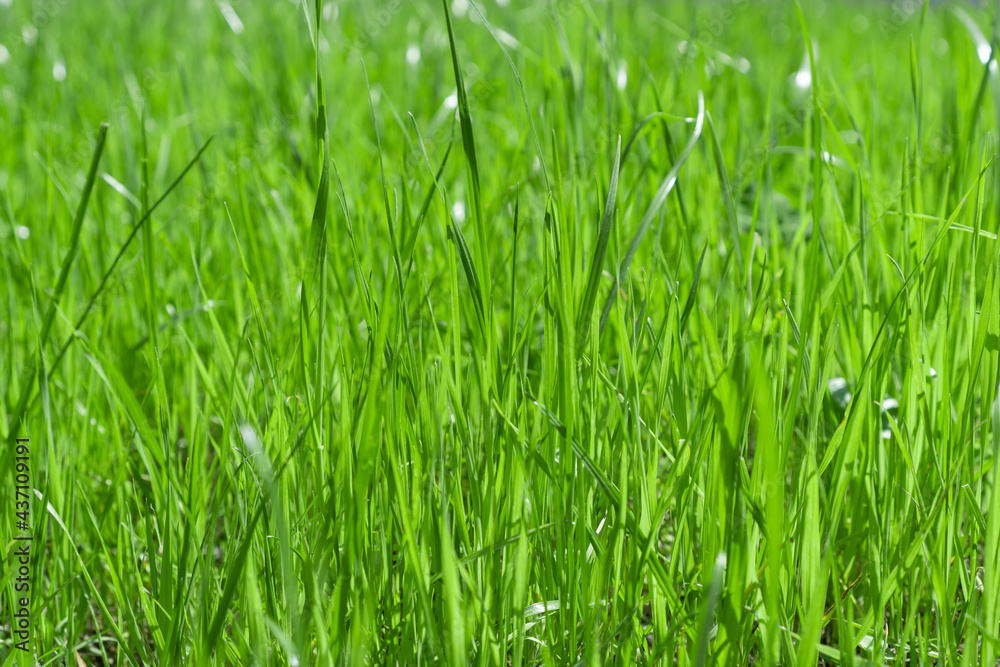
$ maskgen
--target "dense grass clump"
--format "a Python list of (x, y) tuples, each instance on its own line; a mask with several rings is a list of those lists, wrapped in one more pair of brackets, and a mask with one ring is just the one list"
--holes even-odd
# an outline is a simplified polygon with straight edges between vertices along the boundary
[[(87, 2), (0, 0), (0, 373), (2, 606), (0, 658), (6, 664), (510, 665), (995, 664), (1000, 646), (1000, 174), (994, 161), (1000, 106), (994, 9), (956, 3), (539, 1), (353, 2)], [(15, 646), (15, 440), (31, 438), (31, 638), (28, 653)]]

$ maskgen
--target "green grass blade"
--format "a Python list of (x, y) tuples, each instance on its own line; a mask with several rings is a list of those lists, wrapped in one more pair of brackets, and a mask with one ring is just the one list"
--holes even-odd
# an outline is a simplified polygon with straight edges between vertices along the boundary
[(701, 135), (705, 116), (704, 96), (699, 92), (699, 107), (694, 130), (686, 146), (663, 180), (647, 210), (640, 222), (622, 259), (615, 278), (615, 283), (604, 304), (600, 322), (600, 333), (604, 330), (607, 320), (618, 293), (622, 281), (626, 276), (640, 244), (658, 212), (665, 202), (670, 192), (676, 183), (678, 174)]
[(597, 295), (602, 270), (603, 262), (607, 247), (614, 215), (618, 185), (621, 151), (621, 138), (619, 137), (604, 213), (601, 221), (588, 277), (586, 289), (580, 304), (576, 321), (577, 349), (583, 351), (590, 331), (591, 325), (590, 321)]

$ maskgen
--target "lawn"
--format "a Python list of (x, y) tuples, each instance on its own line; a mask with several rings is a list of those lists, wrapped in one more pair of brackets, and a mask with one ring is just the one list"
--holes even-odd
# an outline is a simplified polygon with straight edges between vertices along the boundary
[(810, 665), (996, 665), (1000, 651), (1000, 173), (994, 160), (1000, 121), (1000, 70), (994, 57), (1000, 8), (962, 2), (495, 0), (161, 0), (0, 0), (0, 546), (0, 665)]

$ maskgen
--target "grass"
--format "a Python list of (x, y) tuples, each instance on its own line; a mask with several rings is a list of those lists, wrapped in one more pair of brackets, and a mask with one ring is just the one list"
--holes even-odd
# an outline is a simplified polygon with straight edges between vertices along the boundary
[[(2, 607), (0, 665), (454, 664), (994, 665), (1000, 655), (1000, 174), (994, 159), (1000, 115), (996, 8), (956, 3), (691, 2), (289, 2), (33, 3), (0, 1), (0, 343)], [(13, 648), (15, 556), (14, 438), (31, 437), (31, 651)]]

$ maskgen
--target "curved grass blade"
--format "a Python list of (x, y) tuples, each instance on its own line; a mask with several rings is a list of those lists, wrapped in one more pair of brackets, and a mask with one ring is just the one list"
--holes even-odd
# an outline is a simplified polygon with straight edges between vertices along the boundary
[(465, 273), (471, 289), (474, 302), (481, 322), (485, 324), (485, 313), (480, 282), (474, 263), (463, 234), (450, 212), (447, 195), (441, 185), (430, 161), (420, 131), (411, 113), (410, 118), (416, 132), (418, 141), (428, 168), (433, 178), (434, 184), (439, 193), (446, 213), (451, 219), (451, 223), (448, 228), (448, 232), (455, 243)]
[(96, 177), (106, 138), (109, 127), (108, 123), (102, 123), (99, 129), (95, 148), (82, 194), (74, 217), (68, 252), (63, 260), (59, 275), (43, 320), (39, 343), (44, 346), (48, 339), (58, 303), (65, 288), (72, 265), (79, 249), (79, 243), (85, 214)]
[[(104, 274), (98, 286), (81, 315), (74, 325), (74, 330), (69, 336), (60, 349), (55, 359), (48, 369), (50, 374), (55, 372), (76, 336), (76, 332), (80, 329), (95, 304), (107, 285), (108, 281), (128, 247), (157, 208), (176, 187), (188, 172), (198, 161), (212, 140), (211, 136), (184, 169), (163, 194), (148, 210), (133, 227), (125, 242)], [(19, 424), (27, 408), (30, 397), (30, 387), (35, 378), (36, 365), (30, 364), (27, 369), (22, 391), (17, 404), (11, 415), (10, 424)], [(11, 428), (7, 438), (11, 443), (17, 432), (15, 428)]]
[(670, 192), (676, 183), (678, 174), (700, 137), (704, 126), (705, 110), (704, 95), (699, 91), (698, 98), (698, 113), (696, 117), (694, 132), (679, 157), (662, 182), (640, 223), (634, 235), (622, 260), (615, 279), (615, 283), (605, 302), (600, 322), (599, 333), (603, 333), (607, 320), (621, 284), (622, 278), (626, 275), (637, 250), (653, 220), (665, 202)]
[(634, 128), (623, 152), (622, 162), (625, 162), (635, 142), (648, 123), (658, 119), (662, 122), (670, 121), (687, 123), (694, 122), (693, 118), (678, 116), (660, 111), (655, 111), (644, 116)]
[(738, 285), (743, 286), (745, 276), (743, 256), (737, 218), (728, 175), (722, 151), (710, 113), (706, 113), (709, 130), (712, 140), (713, 153), (715, 158), (720, 185), (725, 205), (731, 234), (732, 234), (740, 280), (737, 281)]
[(91, 297), (86, 307), (74, 326), (74, 331), (63, 345), (51, 367), (52, 371), (58, 366), (80, 328), (106, 287), (109, 279), (128, 248), (144, 225), (160, 205), (180, 183), (186, 175), (199, 161), (202, 155), (211, 143), (214, 137), (209, 137), (188, 164), (164, 192), (133, 227), (129, 235), (104, 274), (97, 288)]
[[(96, 177), (109, 125), (103, 122), (99, 129), (97, 142), (79, 204), (75, 213), (68, 252), (63, 260), (57, 282), (49, 302), (38, 337), (38, 353), (41, 354), (45, 344), (48, 340), (58, 304), (67, 282), (71, 268), (79, 249), (79, 242), (86, 210)], [(35, 380), (41, 359), (38, 363), (27, 365), (19, 397), (10, 421), (11, 426), (8, 439), (12, 442), (18, 431), (18, 426), (27, 407), (32, 385)], [(58, 364), (58, 360), (53, 364), (52, 371)]]
[(610, 234), (615, 205), (618, 186), (621, 152), (621, 138), (619, 135), (614, 164), (604, 212), (590, 269), (586, 290), (578, 312), (576, 324), (577, 340), (577, 349), (582, 351), (589, 335), (591, 317), (595, 303), (604, 259)]
[[(464, 149), (467, 158), (472, 189), (479, 261), (483, 274), (479, 300), (481, 310), (484, 302), (488, 302), (492, 291), (489, 270), (489, 255), (482, 210), (480, 180), (470, 112), (455, 40), (454, 30), (448, 0), (441, 0), (444, 6), (456, 86), (459, 115)], [(463, 264), (467, 261), (463, 258)]]
[(707, 242), (703, 245), (703, 249), (697, 264), (692, 284), (679, 324), (679, 332), (683, 333), (687, 322), (696, 300), (697, 293), (700, 282), (700, 278), (704, 260), (707, 249)]

